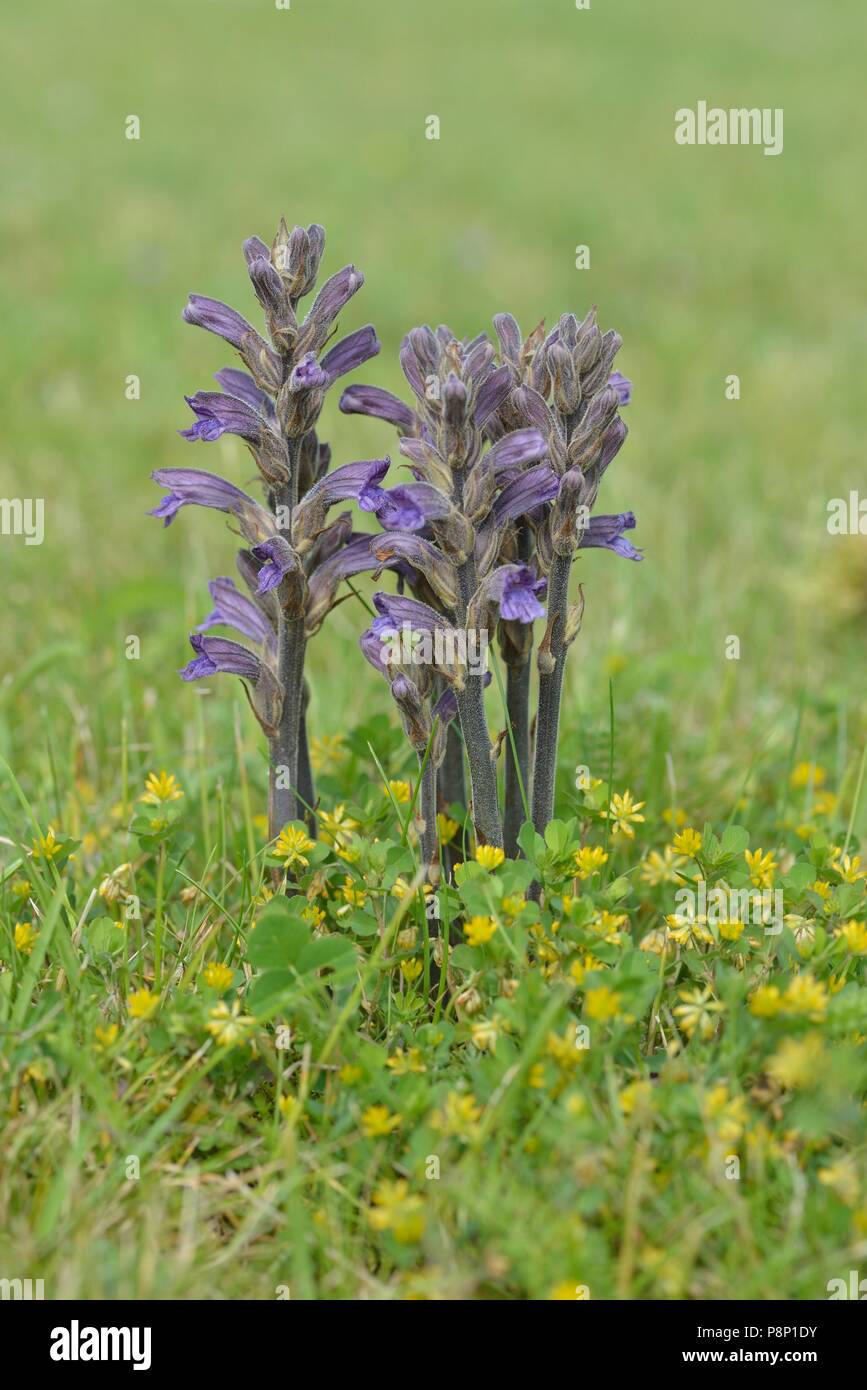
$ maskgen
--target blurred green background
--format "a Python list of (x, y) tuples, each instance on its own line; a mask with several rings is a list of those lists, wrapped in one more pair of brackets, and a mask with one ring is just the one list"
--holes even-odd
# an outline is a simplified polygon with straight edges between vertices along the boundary
[[(47, 538), (40, 549), (3, 536), (2, 746), (33, 790), (49, 736), (74, 750), (116, 738), (117, 710), (127, 707), (152, 762), (172, 762), (197, 701), (173, 673), (187, 659), (186, 626), (208, 612), (207, 579), (233, 570), (234, 543), (218, 515), (187, 509), (167, 533), (145, 513), (160, 496), (148, 473), (166, 465), (204, 466), (245, 484), (254, 469), (238, 442), (189, 446), (175, 431), (189, 422), (182, 395), (204, 387), (233, 354), (179, 318), (188, 290), (220, 297), (254, 317), (240, 246), (252, 232), (270, 240), (279, 218), (327, 225), (326, 273), (354, 260), (367, 282), (342, 318), (345, 331), (372, 320), (384, 345), (381, 357), (353, 377), (401, 389), (396, 350), (407, 327), (428, 320), (472, 336), (508, 307), (524, 327), (598, 304), (600, 322), (625, 338), (618, 364), (635, 382), (628, 443), (604, 483), (603, 510), (635, 509), (646, 562), (631, 566), (601, 551), (581, 558), (588, 610), (568, 678), (566, 721), (607, 710), (609, 673), (638, 722), (665, 703), (674, 741), (712, 725), (721, 740), (795, 705), (802, 691), (838, 710), (861, 697), (867, 603), (867, 540), (827, 535), (827, 500), (866, 483), (861, 365), (867, 332), (863, 295), (862, 71), (867, 12), (860, 0), (734, 0), (723, 7), (672, 0), (596, 0), (583, 12), (569, 0), (441, 0), (293, 0), (286, 11), (265, 0), (158, 0), (138, 5), (82, 0), (73, 8), (37, 0), (4, 17), (2, 372), (0, 496), (45, 497)], [(339, 607), (311, 650), (315, 732), (331, 732), (387, 699), (353, 648), (365, 616), (354, 600)], [(785, 108), (785, 152), (770, 159), (758, 148), (680, 148), (673, 139), (675, 109), (696, 104)], [(338, 414), (335, 392), (321, 422), (338, 464), (394, 449), (390, 429)], [(125, 661), (123, 639), (142, 636), (142, 662)], [(725, 661), (726, 635), (741, 637), (741, 662)], [(124, 398), (127, 375), (141, 377), (141, 401)], [(590, 245), (591, 269), (575, 269), (576, 245)], [(725, 377), (740, 376), (741, 400), (725, 399)], [(127, 115), (141, 118), (141, 140), (124, 138)], [(441, 118), (441, 140), (424, 138), (429, 114)]]

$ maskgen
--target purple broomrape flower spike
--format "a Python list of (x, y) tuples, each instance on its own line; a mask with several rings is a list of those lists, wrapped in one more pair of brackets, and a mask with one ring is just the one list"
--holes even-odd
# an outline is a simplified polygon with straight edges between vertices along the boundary
[(199, 633), (219, 624), (233, 626), (248, 638), (268, 644), (273, 638), (273, 630), (261, 610), (254, 602), (239, 591), (230, 577), (219, 577), (209, 583), (209, 591), (215, 604), (214, 609), (198, 627)]
[(588, 547), (600, 547), (605, 548), (622, 557), (636, 561), (643, 559), (643, 553), (624, 538), (623, 532), (636, 528), (636, 518), (632, 512), (611, 515), (599, 515), (591, 517), (580, 537), (579, 546), (583, 548)]
[(390, 392), (379, 387), (363, 385), (352, 385), (342, 392), (339, 407), (341, 412), (347, 414), (360, 414), (381, 419), (393, 425), (400, 430), (415, 433), (419, 423), (416, 414), (397, 397)]

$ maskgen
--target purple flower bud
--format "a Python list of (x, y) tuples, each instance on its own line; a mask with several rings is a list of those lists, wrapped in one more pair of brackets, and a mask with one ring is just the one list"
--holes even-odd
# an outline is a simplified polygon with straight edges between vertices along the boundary
[(326, 340), (332, 323), (348, 301), (364, 284), (364, 276), (351, 264), (335, 274), (320, 289), (299, 332), (299, 342), (304, 350), (319, 350)]
[(599, 515), (591, 517), (579, 540), (580, 547), (599, 547), (606, 548), (624, 558), (637, 561), (643, 558), (642, 552), (624, 538), (623, 532), (636, 528), (636, 518), (632, 512), (611, 515)]
[(608, 386), (616, 391), (620, 406), (630, 405), (633, 387), (632, 381), (619, 371), (615, 371), (608, 376)]
[(373, 537), (372, 551), (378, 562), (385, 563), (396, 558), (404, 561), (423, 574), (441, 602), (449, 609), (455, 608), (458, 596), (457, 572), (455, 566), (430, 542), (415, 535), (406, 535), (396, 531), (381, 537)]
[(261, 512), (266, 521), (270, 520), (264, 510), (245, 493), (220, 477), (204, 471), (179, 468), (156, 469), (151, 475), (154, 481), (170, 491), (149, 514), (162, 518), (166, 527), (170, 524), (179, 509), (184, 505), (195, 504), (234, 514), (240, 517)]
[(511, 390), (512, 384), (512, 370), (506, 365), (494, 371), (481, 388), (476, 399), (474, 414), (474, 422), (480, 430), (490, 416), (497, 410)]
[(531, 428), (514, 431), (501, 437), (491, 448), (485, 456), (485, 464), (494, 470), (495, 475), (500, 478), (504, 472), (522, 468), (526, 464), (543, 459), (548, 453), (548, 442), (539, 430)]
[(537, 578), (534, 567), (522, 564), (501, 566), (492, 573), (486, 583), (489, 596), (499, 605), (500, 615), (503, 619), (516, 621), (525, 624), (544, 616), (545, 611), (537, 596), (544, 594), (547, 588), (547, 580), (543, 577)]
[(441, 520), (449, 516), (453, 509), (451, 502), (436, 488), (426, 483), (400, 484), (392, 489), (385, 490), (372, 483), (363, 488), (359, 494), (358, 501), (362, 510), (374, 511), (381, 526), (387, 530), (420, 530), (430, 521)]
[(215, 373), (215, 378), (228, 394), (244, 402), (264, 418), (272, 419), (275, 413), (273, 401), (270, 396), (260, 389), (249, 374), (238, 369), (229, 367)]
[(259, 607), (239, 591), (230, 577), (219, 577), (209, 583), (209, 591), (215, 603), (214, 609), (198, 627), (200, 633), (218, 624), (231, 625), (250, 639), (267, 643), (273, 638), (273, 630)]
[(332, 348), (321, 360), (321, 367), (326, 376), (329, 385), (335, 380), (357, 368), (380, 352), (381, 346), (372, 325), (368, 325), (345, 337)]
[(312, 571), (309, 581), (309, 597), (305, 624), (308, 637), (317, 631), (333, 604), (335, 594), (342, 581), (362, 572), (381, 568), (381, 562), (372, 554), (371, 541), (375, 538), (366, 534), (359, 534), (321, 563)]
[(219, 672), (238, 675), (255, 683), (260, 677), (262, 665), (258, 657), (243, 646), (229, 639), (203, 636), (197, 633), (191, 633), (189, 639), (196, 657), (178, 672), (185, 681), (197, 680)]
[(258, 573), (257, 594), (265, 594), (276, 588), (288, 573), (296, 571), (299, 566), (298, 557), (284, 537), (277, 536), (253, 547), (250, 553), (255, 561), (261, 565)]
[(374, 386), (353, 385), (343, 391), (339, 405), (341, 412), (347, 414), (360, 414), (382, 419), (402, 430), (414, 433), (418, 424), (418, 417), (411, 409), (390, 392)]
[(252, 443), (259, 443), (263, 427), (263, 419), (254, 408), (236, 397), (218, 392), (200, 392), (185, 399), (197, 418), (195, 424), (188, 429), (179, 431), (182, 437), (191, 440), (214, 441), (227, 432), (234, 433)]
[(498, 525), (503, 525), (522, 516), (529, 515), (556, 496), (559, 488), (559, 480), (548, 464), (539, 464), (527, 470), (501, 491), (494, 504), (493, 515)]
[(324, 528), (328, 510), (336, 501), (357, 500), (365, 488), (378, 485), (390, 467), (390, 458), (383, 459), (356, 462), (329, 472), (316, 482), (302, 498), (295, 510), (292, 521), (293, 542), (299, 550), (307, 549), (317, 535)]
[(289, 382), (290, 390), (294, 392), (305, 392), (324, 388), (328, 382), (327, 374), (317, 360), (314, 352), (307, 352), (292, 370)]

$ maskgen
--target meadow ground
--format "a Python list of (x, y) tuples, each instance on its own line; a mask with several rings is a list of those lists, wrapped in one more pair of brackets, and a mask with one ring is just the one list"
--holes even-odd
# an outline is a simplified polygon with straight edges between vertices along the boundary
[[(3, 262), (1, 496), (45, 498), (45, 543), (0, 536), (5, 597), (0, 688), (0, 1001), (4, 1135), (0, 1208), (0, 1276), (45, 1278), (47, 1297), (516, 1297), (811, 1298), (867, 1257), (865, 887), (865, 537), (829, 535), (826, 504), (863, 484), (863, 181), (856, 178), (859, 74), (867, 17), (855, 0), (827, 9), (805, 0), (695, 7), (635, 0), (578, 11), (563, 0), (439, 3), (156, 3), (131, 9), (85, 0), (73, 14), (38, 2), (5, 20)], [(375, 322), (384, 351), (358, 378), (400, 389), (397, 346), (410, 324), (441, 321), (470, 336), (508, 307), (525, 327), (592, 304), (625, 338), (618, 365), (635, 381), (628, 442), (606, 479), (601, 505), (637, 512), (640, 567), (601, 552), (580, 558), (587, 615), (567, 673), (557, 823), (545, 848), (526, 842), (550, 888), (544, 910), (519, 905), (528, 865), (467, 866), (445, 909), (487, 922), (451, 953), (447, 991), (426, 993), (433, 956), (418, 895), (399, 895), (414, 866), (402, 786), (412, 771), (381, 684), (356, 653), (366, 613), (355, 599), (340, 605), (310, 650), (311, 711), (326, 837), (297, 868), (310, 898), (269, 904), (264, 752), (239, 687), (224, 679), (203, 696), (176, 680), (212, 576), (229, 571), (234, 544), (217, 516), (186, 512), (167, 533), (144, 513), (157, 502), (151, 469), (194, 462), (244, 483), (252, 470), (241, 444), (186, 445), (183, 398), (228, 362), (219, 345), (179, 321), (188, 291), (213, 294), (251, 313), (239, 243), (254, 231), (269, 240), (279, 215), (328, 227), (327, 270), (354, 260), (368, 279), (344, 326)], [(683, 873), (784, 890), (784, 929), (669, 923)], [(785, 109), (785, 149), (677, 147), (673, 110), (699, 101)], [(394, 449), (389, 429), (338, 412), (332, 399), (322, 424), (339, 463)], [(600, 812), (629, 788), (645, 818), (619, 827)], [(143, 802), (149, 772), (173, 773)], [(590, 246), (590, 270), (575, 269), (576, 245)], [(280, 975), (288, 939), (299, 975)], [(439, 141), (423, 136), (430, 113), (442, 121)], [(127, 116), (140, 117), (141, 139), (124, 138)], [(503, 727), (496, 682), (489, 717)]]

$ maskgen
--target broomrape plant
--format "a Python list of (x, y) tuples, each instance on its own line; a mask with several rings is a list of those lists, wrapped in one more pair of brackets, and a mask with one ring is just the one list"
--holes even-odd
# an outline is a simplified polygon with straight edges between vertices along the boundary
[[(629, 401), (631, 384), (611, 367), (621, 339), (599, 331), (593, 311), (581, 322), (566, 314), (549, 335), (539, 326), (525, 341), (508, 313), (494, 319), (499, 348), (484, 334), (463, 342), (446, 326), (414, 328), (404, 339), (399, 360), (414, 397), (412, 406), (377, 386), (353, 385), (341, 395), (340, 410), (384, 419), (395, 426), (411, 480), (385, 487), (389, 457), (330, 467), (330, 448), (318, 438), (317, 425), (327, 391), (334, 382), (378, 353), (381, 345), (369, 324), (328, 347), (337, 317), (364, 280), (351, 264), (326, 281), (302, 319), (297, 306), (314, 288), (326, 236), (321, 226), (287, 228), (283, 221), (271, 248), (254, 236), (243, 245), (249, 276), (264, 315), (267, 338), (222, 302), (192, 295), (183, 318), (220, 336), (234, 347), (247, 370), (228, 367), (215, 375), (221, 391), (200, 391), (186, 399), (196, 419), (182, 437), (207, 443), (231, 432), (247, 443), (262, 477), (263, 503), (217, 475), (191, 468), (161, 468), (152, 475), (168, 492), (152, 513), (169, 525), (183, 505), (197, 504), (230, 514), (246, 543), (235, 560), (245, 593), (227, 576), (211, 581), (212, 610), (189, 639), (195, 655), (180, 674), (187, 681), (225, 672), (239, 676), (270, 745), (269, 825), (272, 837), (316, 802), (307, 751), (305, 649), (338, 599), (341, 582), (364, 571), (396, 573), (399, 593), (374, 592), (375, 619), (359, 640), (362, 653), (385, 678), (419, 765), (421, 853), (430, 879), (438, 872), (436, 810), (464, 804), (464, 751), (469, 768), (476, 843), (518, 852), (518, 833), (532, 796), (532, 823), (542, 832), (552, 816), (560, 703), (566, 653), (580, 626), (584, 598), (570, 606), (567, 593), (573, 557), (582, 546), (601, 546), (633, 560), (642, 557), (624, 535), (636, 524), (632, 514), (590, 516), (602, 477), (627, 436), (618, 409)], [(506, 667), (508, 721), (503, 815), (500, 808), (496, 759), (502, 736), (492, 745), (485, 709), (487, 641), (494, 629)], [(537, 656), (539, 691), (532, 770), (530, 684), (533, 623), (547, 619)], [(331, 507), (349, 500), (376, 519), (381, 532), (355, 531), (349, 510), (330, 520)], [(232, 627), (257, 648), (211, 633), (217, 626)]]

